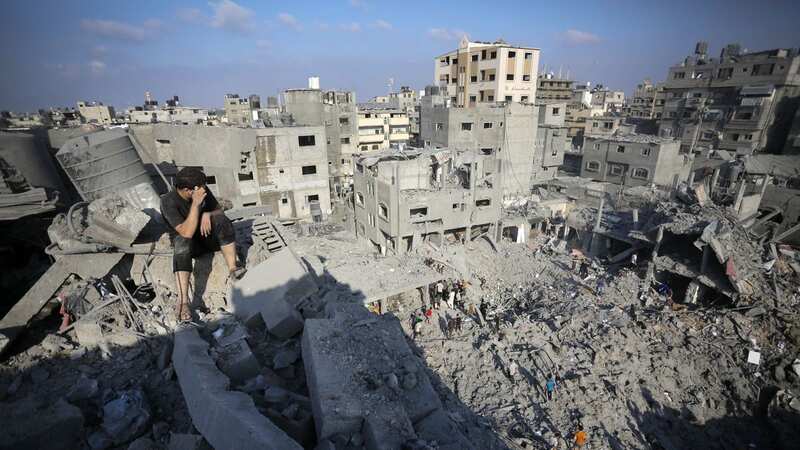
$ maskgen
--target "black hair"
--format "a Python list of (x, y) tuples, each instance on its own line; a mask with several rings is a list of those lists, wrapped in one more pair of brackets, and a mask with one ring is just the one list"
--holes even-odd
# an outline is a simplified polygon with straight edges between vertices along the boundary
[(175, 188), (180, 189), (187, 188), (191, 189), (197, 186), (204, 186), (206, 183), (206, 176), (199, 168), (191, 167), (186, 167), (177, 172), (175, 179)]

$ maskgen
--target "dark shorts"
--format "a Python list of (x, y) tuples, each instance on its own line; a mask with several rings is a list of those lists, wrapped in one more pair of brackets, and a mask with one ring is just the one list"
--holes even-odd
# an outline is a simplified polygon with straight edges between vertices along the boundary
[(176, 272), (182, 271), (191, 272), (193, 268), (192, 260), (202, 255), (215, 252), (219, 250), (221, 246), (227, 245), (235, 242), (235, 233), (232, 225), (229, 219), (223, 214), (213, 214), (211, 218), (212, 229), (208, 236), (202, 236), (199, 227), (191, 239), (184, 238), (178, 235), (174, 235), (173, 242), (174, 251), (173, 260), (173, 271)]

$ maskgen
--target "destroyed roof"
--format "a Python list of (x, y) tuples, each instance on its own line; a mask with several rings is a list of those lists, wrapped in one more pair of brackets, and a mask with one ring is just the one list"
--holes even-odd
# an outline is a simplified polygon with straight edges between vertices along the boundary
[(758, 154), (745, 159), (745, 171), (749, 174), (766, 174), (784, 177), (796, 177), (800, 176), (800, 160), (797, 156), (789, 155)]
[(404, 149), (396, 148), (371, 152), (366, 152), (362, 153), (357, 156), (356, 163), (371, 167), (382, 161), (388, 161), (409, 160), (418, 158), (422, 156), (429, 156), (437, 159), (440, 163), (456, 156), (459, 164), (468, 164), (481, 159), (481, 155), (474, 151), (451, 149), (429, 148), (405, 147)]
[[(620, 142), (644, 143), (657, 144), (664, 144), (677, 142), (677, 140), (670, 138), (664, 138), (653, 135), (630, 133), (616, 133), (611, 135), (600, 137), (601, 140)], [(591, 119), (595, 121), (595, 118)]]

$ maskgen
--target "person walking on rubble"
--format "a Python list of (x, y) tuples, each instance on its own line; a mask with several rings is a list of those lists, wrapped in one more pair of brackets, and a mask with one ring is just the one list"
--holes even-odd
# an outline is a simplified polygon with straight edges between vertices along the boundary
[(596, 287), (596, 295), (598, 296), (602, 296), (606, 286), (604, 277), (600, 277), (597, 282)]
[(554, 374), (550, 374), (546, 382), (546, 393), (548, 402), (552, 400), (553, 398), (554, 391), (556, 387), (556, 382)]
[(229, 270), (229, 278), (240, 279), (246, 270), (236, 265), (235, 235), (233, 227), (229, 219), (225, 216), (219, 203), (206, 186), (206, 176), (200, 169), (187, 167), (177, 172), (175, 180), (175, 189), (161, 197), (161, 214), (173, 233), (173, 271), (177, 277), (178, 300), (175, 311), (180, 322), (191, 321), (190, 301), (188, 297), (189, 280), (193, 267), (193, 259), (205, 254), (221, 251)]

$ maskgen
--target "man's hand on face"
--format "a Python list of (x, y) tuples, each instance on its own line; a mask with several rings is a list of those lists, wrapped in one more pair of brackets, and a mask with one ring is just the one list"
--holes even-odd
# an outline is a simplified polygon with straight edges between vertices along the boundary
[(199, 186), (194, 188), (191, 195), (192, 201), (193, 206), (201, 206), (207, 194), (205, 187)]
[(200, 229), (202, 237), (206, 237), (210, 235), (212, 227), (211, 220), (211, 213), (206, 212), (201, 215)]

